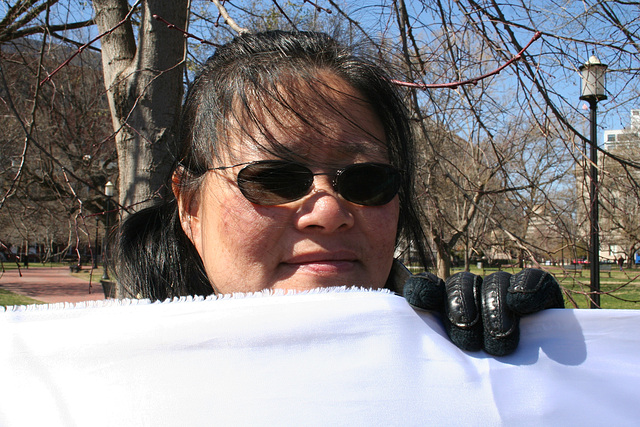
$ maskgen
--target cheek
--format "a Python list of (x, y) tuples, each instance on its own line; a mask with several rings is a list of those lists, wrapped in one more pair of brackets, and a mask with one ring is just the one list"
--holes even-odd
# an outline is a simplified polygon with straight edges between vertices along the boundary
[(278, 235), (285, 229), (285, 215), (281, 212), (269, 212), (269, 215), (252, 205), (245, 199), (234, 194), (227, 194), (226, 197), (211, 198), (205, 217), (206, 219), (203, 225), (203, 252), (201, 256), (212, 262), (239, 265), (246, 263), (258, 263), (262, 260), (268, 259), (279, 239)]
[(397, 227), (399, 215), (399, 207), (398, 203), (394, 201), (389, 204), (379, 208), (367, 209), (363, 211), (361, 219), (363, 228), (366, 234), (372, 258), (377, 259), (381, 268), (391, 262), (395, 248), (397, 232)]
[(365, 220), (368, 230), (373, 233), (373, 237), (386, 247), (389, 245), (394, 246), (396, 240), (397, 228), (399, 217), (399, 204), (397, 201), (393, 201), (387, 205), (371, 211)]

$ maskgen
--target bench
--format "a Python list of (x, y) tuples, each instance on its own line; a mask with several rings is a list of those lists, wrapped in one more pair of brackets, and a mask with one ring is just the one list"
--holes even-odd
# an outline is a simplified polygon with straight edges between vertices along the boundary
[(574, 275), (576, 274), (582, 277), (583, 268), (583, 264), (568, 264), (570, 265), (566, 265), (562, 266), (563, 271), (562, 269), (563, 274), (565, 277), (571, 274)]

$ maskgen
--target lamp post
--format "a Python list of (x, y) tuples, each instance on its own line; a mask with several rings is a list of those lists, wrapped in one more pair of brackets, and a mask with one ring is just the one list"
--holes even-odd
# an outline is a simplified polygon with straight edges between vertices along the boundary
[(590, 210), (589, 214), (590, 226), (590, 245), (589, 249), (590, 267), (590, 274), (591, 308), (600, 308), (600, 275), (599, 256), (598, 189), (597, 150), (597, 102), (608, 98), (605, 93), (605, 77), (607, 65), (601, 63), (596, 56), (592, 55), (586, 63), (579, 68), (582, 81), (580, 99), (588, 102), (590, 106), (590, 159), (591, 163), (590, 172)]
[(95, 253), (93, 257), (92, 267), (94, 270), (98, 268), (98, 242), (99, 222), (99, 218), (100, 217), (96, 216), (96, 223), (95, 238), (95, 242), (94, 247)]
[(104, 193), (107, 198), (106, 210), (105, 214), (106, 216), (105, 235), (103, 239), (103, 249), (102, 253), (103, 263), (103, 273), (102, 280), (106, 281), (110, 280), (108, 272), (107, 245), (108, 238), (108, 234), (110, 229), (110, 205), (111, 199), (114, 194), (115, 185), (110, 181), (105, 184)]

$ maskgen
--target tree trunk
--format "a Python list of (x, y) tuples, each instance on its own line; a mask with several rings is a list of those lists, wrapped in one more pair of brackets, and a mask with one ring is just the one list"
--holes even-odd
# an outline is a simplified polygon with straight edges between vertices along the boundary
[[(140, 28), (136, 43), (129, 14), (129, 7), (126, 0), (94, 0), (93, 4), (100, 33), (111, 31), (102, 38), (102, 61), (118, 156), (119, 176), (119, 203), (124, 210), (136, 210), (149, 204), (153, 197), (160, 196), (171, 190), (164, 186), (174, 160), (173, 152), (183, 93), (182, 75), (187, 42), (180, 31), (169, 28), (152, 16), (157, 15), (182, 28), (186, 28), (189, 0), (142, 0), (141, 5)], [(124, 295), (119, 284), (116, 291), (116, 298)]]
[(432, 229), (432, 233), (433, 239), (436, 249), (436, 256), (437, 276), (444, 280), (448, 278), (452, 274), (450, 273), (451, 265), (451, 259), (449, 247), (448, 242), (445, 241), (439, 233)]
[(140, 29), (136, 43), (131, 21), (126, 19), (130, 9), (126, 0), (93, 0), (95, 18), (101, 33), (114, 30), (102, 38), (102, 53), (103, 69), (116, 141), (119, 169), (119, 203), (125, 208), (137, 209), (147, 204), (155, 195), (161, 195), (169, 189), (163, 187), (174, 159), (172, 155), (183, 92), (182, 77), (186, 42), (182, 33), (153, 18), (155, 14), (182, 28), (186, 28), (189, 0), (143, 0), (141, 4)]
[(469, 272), (470, 270), (470, 249), (468, 233), (465, 237), (465, 241), (464, 262), (464, 271)]
[(443, 245), (436, 244), (437, 262), (437, 276), (444, 280), (446, 280), (451, 274), (451, 259), (448, 248)]

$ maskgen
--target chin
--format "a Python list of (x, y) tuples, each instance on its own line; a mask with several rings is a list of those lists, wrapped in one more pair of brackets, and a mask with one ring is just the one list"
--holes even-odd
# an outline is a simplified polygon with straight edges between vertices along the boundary
[(384, 284), (381, 285), (376, 283), (374, 284), (370, 282), (365, 285), (362, 280), (336, 279), (328, 280), (326, 277), (320, 280), (309, 278), (306, 280), (298, 280), (294, 282), (285, 281), (280, 283), (273, 287), (273, 289), (281, 289), (295, 291), (306, 291), (321, 288), (344, 287), (360, 287), (368, 289), (379, 289), (384, 287)]

